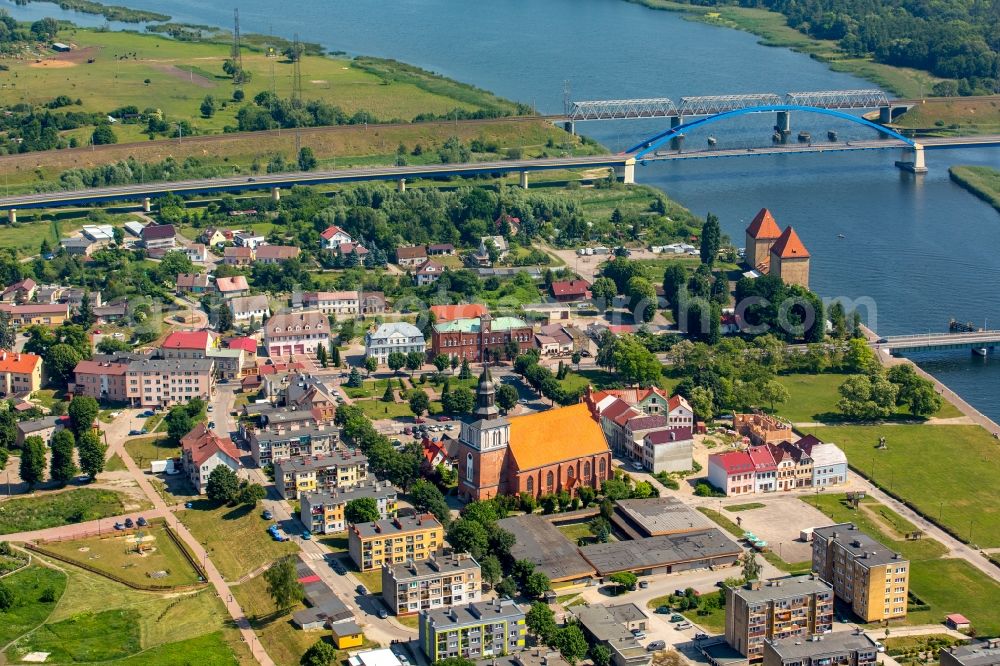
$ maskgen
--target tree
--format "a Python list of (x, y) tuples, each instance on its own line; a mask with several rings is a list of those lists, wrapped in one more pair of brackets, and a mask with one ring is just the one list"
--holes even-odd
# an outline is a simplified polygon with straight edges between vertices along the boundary
[(435, 661), (432, 666), (475, 666), (476, 662), (470, 659), (462, 657), (449, 657), (447, 658)]
[(571, 664), (575, 664), (578, 661), (586, 657), (589, 647), (585, 637), (578, 624), (574, 623), (565, 626), (557, 631), (555, 638), (555, 646), (560, 652), (564, 659)]
[(228, 465), (219, 465), (212, 470), (209, 476), (206, 486), (206, 494), (209, 499), (215, 502), (222, 503), (236, 503), (240, 487), (239, 479), (234, 471)]
[(420, 417), (429, 408), (430, 402), (429, 398), (426, 392), (421, 389), (412, 389), (409, 394), (409, 407), (416, 417)]
[(481, 523), (469, 519), (461, 518), (453, 523), (447, 533), (447, 541), (452, 545), (456, 552), (466, 552), (473, 556), (477, 561), (484, 555), (488, 547), (489, 537), (487, 530)]
[(655, 289), (651, 283), (646, 278), (639, 276), (630, 279), (627, 286), (627, 291), (630, 301), (630, 309), (632, 310), (637, 321), (646, 322), (651, 321), (655, 314), (658, 301)]
[(395, 395), (391, 383), (387, 381), (385, 390), (381, 399), (383, 403), (384, 402), (389, 403), (393, 403), (395, 399)]
[[(243, 505), (255, 506), (261, 501), (266, 498), (267, 494), (265, 489), (260, 483), (250, 483), (245, 480), (241, 482), (239, 490), (236, 497), (236, 503)], [(219, 467), (225, 467), (223, 464)]]
[(662, 366), (656, 355), (651, 352), (633, 335), (630, 334), (614, 338), (611, 355), (612, 364), (626, 383), (636, 383), (642, 386), (649, 386), (657, 383), (662, 375)]
[(609, 578), (612, 582), (628, 591), (631, 591), (635, 589), (638, 581), (636, 574), (629, 572), (619, 572), (610, 576)]
[(587, 507), (596, 500), (596, 492), (593, 487), (584, 485), (580, 487), (576, 493), (581, 501), (583, 507)]
[(526, 596), (533, 598), (541, 597), (550, 587), (550, 581), (547, 575), (539, 571), (535, 571), (526, 578), (523, 589)]
[(609, 278), (605, 277), (599, 277), (592, 283), (591, 291), (593, 298), (605, 308), (609, 307), (613, 304), (615, 297), (619, 294), (616, 283)]
[(705, 387), (697, 386), (690, 391), (688, 396), (688, 400), (697, 418), (707, 421), (712, 420), (714, 413), (714, 395), (711, 389)]
[(378, 508), (377, 502), (374, 498), (368, 497), (360, 497), (352, 500), (347, 503), (344, 510), (344, 517), (346, 522), (352, 524), (358, 524), (378, 521), (381, 517)]
[(0, 580), (0, 612), (5, 612), (13, 608), (16, 601), (16, 598), (13, 592), (7, 584), (2, 580)]
[(352, 367), (347, 381), (346, 386), (350, 388), (361, 388), (363, 384), (362, 378), (359, 371), (357, 367)]
[(406, 360), (405, 365), (407, 369), (411, 371), (411, 378), (413, 372), (421, 368), (425, 359), (425, 354), (413, 351), (415, 352), (409, 352), (406, 356)]
[(76, 314), (72, 318), (73, 322), (81, 326), (87, 330), (95, 323), (96, 319), (93, 309), (89, 291), (85, 291), (81, 298)]
[(11, 316), (9, 312), (0, 312), (0, 349), (13, 351), (16, 339), (16, 334), (11, 321)]
[(439, 354), (435, 356), (432, 362), (438, 372), (442, 372), (448, 367), (449, 361), (448, 357), (443, 354)]
[(395, 373), (405, 366), (406, 364), (407, 357), (405, 353), (394, 351), (389, 354), (386, 361), (389, 368)]
[(335, 662), (337, 655), (337, 650), (329, 643), (323, 639), (319, 639), (304, 653), (300, 659), (300, 666), (332, 666)]
[(450, 511), (443, 493), (432, 483), (422, 479), (415, 482), (410, 490), (410, 502), (418, 512), (431, 512), (446, 527), (450, 518)]
[(310, 171), (316, 168), (318, 161), (312, 149), (308, 146), (304, 146), (299, 150), (298, 157), (298, 165), (301, 171)]
[(70, 427), (76, 439), (79, 440), (85, 432), (91, 431), (99, 412), (99, 404), (95, 399), (89, 396), (76, 395), (71, 401), (67, 409), (67, 413), (70, 419)]
[(758, 580), (761, 572), (761, 566), (756, 557), (756, 554), (752, 551), (747, 551), (743, 556), (741, 561), (742, 567), (742, 575), (745, 581), (751, 581)]
[(44, 441), (38, 436), (27, 437), (21, 450), (19, 476), (31, 488), (44, 480), (46, 461), (46, 447)]
[(494, 555), (490, 555), (482, 559), (480, 563), (482, 579), (490, 585), (493, 586), (500, 581), (502, 573), (499, 560)]
[(326, 368), (328, 364), (327, 350), (325, 346), (321, 344), (316, 347), (317, 360), (320, 364), (322, 368)]
[(594, 666), (610, 666), (611, 660), (611, 651), (604, 643), (595, 643), (590, 649), (589, 653)]
[(83, 358), (79, 351), (69, 344), (59, 343), (51, 347), (44, 359), (47, 372), (50, 378), (64, 386), (73, 375), (74, 369)]
[(228, 303), (220, 303), (216, 309), (216, 327), (219, 332), (224, 332), (232, 330), (234, 323), (234, 318)]
[(200, 105), (200, 111), (203, 117), (210, 118), (215, 115), (216, 107), (216, 101), (212, 95), (206, 95), (203, 99)]
[(378, 366), (378, 362), (376, 358), (372, 356), (369, 356), (364, 359), (364, 366), (369, 377), (372, 373), (376, 371)]
[(517, 405), (519, 396), (516, 389), (512, 386), (508, 384), (501, 384), (496, 390), (496, 405), (506, 414)]
[(768, 403), (772, 412), (775, 410), (775, 404), (783, 404), (790, 398), (790, 394), (783, 384), (775, 380), (770, 380), (762, 385), (760, 388), (761, 399)]
[(714, 214), (708, 213), (706, 220), (702, 227), (700, 254), (701, 262), (711, 267), (714, 263), (718, 255), (721, 245), (721, 232), (718, 218)]
[[(670, 302), (672, 306), (676, 306), (678, 301), (678, 293), (681, 287), (686, 287), (688, 280), (688, 275), (686, 269), (678, 262), (670, 262), (664, 272), (662, 284), (665, 298)], [(674, 312), (676, 317), (677, 312), (675, 308)]]
[(50, 478), (59, 483), (61, 487), (66, 485), (77, 473), (77, 468), (75, 460), (74, 441), (72, 433), (65, 429), (58, 432), (53, 436), (51, 445)]
[(340, 367), (341, 363), (341, 359), (339, 347), (337, 347), (331, 340), (330, 347), (330, 364), (334, 367)]
[(117, 137), (111, 127), (110, 123), (102, 123), (97, 125), (92, 134), (91, 140), (93, 145), (109, 145), (117, 143)]
[(513, 598), (517, 593), (517, 584), (511, 577), (507, 577), (495, 586), (495, 590), (499, 598)]
[(470, 389), (464, 387), (460, 387), (442, 396), (442, 406), (444, 410), (452, 414), (462, 414), (471, 412), (475, 403), (475, 397)]
[(534, 602), (526, 614), (525, 623), (529, 631), (542, 641), (547, 644), (551, 643), (555, 636), (557, 629), (554, 612), (545, 602)]
[(841, 413), (850, 418), (856, 419), (869, 420), (888, 417), (895, 410), (898, 391), (898, 386), (892, 383), (881, 373), (871, 377), (864, 375), (851, 375), (841, 385), (838, 390), (842, 397), (838, 401), (837, 406)]
[(472, 378), (472, 374), (468, 359), (463, 358), (461, 362), (461, 369), (458, 376), (459, 380), (467, 380)]
[(296, 572), (295, 557), (287, 556), (279, 560), (270, 568), (264, 574), (270, 596), (279, 609), (286, 610), (300, 600), (303, 595), (303, 589)]

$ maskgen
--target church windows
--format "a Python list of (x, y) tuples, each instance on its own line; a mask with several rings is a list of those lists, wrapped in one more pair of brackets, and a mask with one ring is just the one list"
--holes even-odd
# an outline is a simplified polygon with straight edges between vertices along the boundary
[(533, 477), (528, 477), (526, 481), (526, 492), (530, 494), (534, 494), (534, 482)]
[(599, 463), (599, 480), (603, 480), (606, 476), (607, 471), (606, 466), (606, 461), (603, 457)]
[(571, 466), (567, 468), (567, 479), (571, 481), (572, 481), (575, 475), (575, 471), (573, 467)]
[(584, 480), (589, 481), (591, 474), (591, 463), (588, 461), (584, 462), (583, 475)]
[(470, 482), (474, 482), (474, 459), (472, 453), (467, 454), (466, 471), (466, 480)]
[(546, 477), (546, 492), (550, 493), (554, 492), (554, 475), (552, 471), (548, 471)]

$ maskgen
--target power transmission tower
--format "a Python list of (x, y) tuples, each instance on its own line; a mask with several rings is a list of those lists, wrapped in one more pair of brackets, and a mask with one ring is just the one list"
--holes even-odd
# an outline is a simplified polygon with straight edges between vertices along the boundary
[(303, 100), (302, 95), (301, 59), (303, 50), (298, 38), (297, 32), (294, 36), (293, 47), (293, 84), (292, 101), (295, 106), (300, 106)]
[(233, 78), (234, 84), (242, 83), (243, 75), (243, 69), (240, 28), (239, 21), (239, 13), (238, 8), (234, 8), (234, 21), (233, 40), (231, 57), (236, 68), (236, 74)]
[(564, 80), (563, 87), (563, 94), (564, 114), (568, 115), (569, 113), (571, 101), (571, 84), (569, 79)]

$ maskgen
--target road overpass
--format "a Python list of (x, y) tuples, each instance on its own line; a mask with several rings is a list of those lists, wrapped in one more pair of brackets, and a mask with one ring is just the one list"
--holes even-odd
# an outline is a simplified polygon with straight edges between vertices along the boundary
[(1000, 330), (987, 330), (983, 331), (933, 334), (932, 333), (881, 337), (871, 345), (880, 350), (887, 350), (894, 355), (902, 355), (909, 352), (952, 350), (968, 350), (989, 349), (1000, 345)]

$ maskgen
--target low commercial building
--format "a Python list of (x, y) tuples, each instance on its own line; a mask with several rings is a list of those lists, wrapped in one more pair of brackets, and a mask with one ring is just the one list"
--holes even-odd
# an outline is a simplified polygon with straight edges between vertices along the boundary
[(279, 427), (273, 430), (253, 430), (248, 437), (251, 448), (251, 454), (256, 464), (261, 467), (286, 459), (304, 456), (315, 456), (326, 455), (332, 452), (338, 440), (338, 429), (325, 423), (317, 423), (311, 414), (306, 413), (304, 417), (309, 425), (295, 425), (295, 427)]
[(904, 618), (907, 612), (909, 573), (909, 561), (864, 533), (851, 523), (843, 523), (813, 529), (813, 568), (823, 579), (831, 582), (836, 596), (849, 606), (854, 613), (867, 622), (885, 621)]
[(481, 569), (476, 559), (464, 554), (445, 557), (433, 557), (423, 561), (412, 561), (400, 564), (382, 564), (382, 597), (390, 612), (402, 616), (417, 613), (421, 611), (477, 602), (481, 599)]
[(41, 357), (34, 354), (15, 352), (0, 350), (0, 395), (7, 396), (28, 394), (41, 389), (43, 384), (43, 361)]
[(554, 583), (574, 581), (586, 581), (594, 576), (596, 570), (587, 560), (582, 557), (575, 543), (569, 541), (561, 531), (545, 516), (534, 514), (507, 517), (497, 522), (498, 526), (514, 534), (515, 542), (511, 549), (511, 555), (515, 561), (527, 559), (535, 565), (535, 570), (545, 574)]
[(365, 358), (375, 358), (379, 364), (385, 364), (390, 354), (395, 353), (418, 353), (422, 355), (426, 353), (426, 343), (423, 333), (415, 326), (406, 322), (382, 323), (376, 330), (367, 332), (365, 338)]
[(612, 666), (642, 666), (650, 662), (651, 654), (638, 641), (632, 633), (632, 629), (645, 631), (648, 616), (632, 603), (614, 606), (577, 606), (572, 611), (590, 642), (604, 645), (610, 649)]
[(980, 641), (961, 646), (955, 646), (941, 650), (939, 658), (941, 666), (1000, 666), (1000, 638), (993, 638), (985, 641)]
[(838, 666), (873, 666), (877, 663), (878, 645), (862, 631), (858, 630), (815, 635), (806, 640), (791, 638), (785, 638), (766, 641), (764, 645), (763, 666), (830, 666), (834, 664)]
[(581, 554), (601, 576), (627, 571), (642, 575), (665, 573), (734, 565), (742, 554), (741, 547), (719, 529), (712, 529), (649, 537), (644, 539), (607, 543), (596, 543), (579, 548)]
[(418, 561), (427, 559), (441, 549), (444, 544), (444, 531), (440, 522), (430, 514), (420, 514), (412, 516), (395, 518), (367, 523), (350, 525), (348, 529), (349, 553), (361, 572), (381, 569), (384, 563), (396, 564), (410, 560)]
[(33, 436), (39, 437), (49, 446), (54, 434), (68, 426), (68, 417), (62, 416), (46, 416), (38, 419), (25, 420), (17, 422), (17, 428), (16, 441), (18, 446), (22, 447), (26, 438)]
[(9, 313), (11, 325), (16, 329), (24, 328), (34, 325), (40, 325), (54, 327), (62, 324), (69, 318), (69, 305), (65, 303), (56, 303), (52, 304), (44, 303), (8, 304), (0, 304), (0, 311)]
[(433, 662), (453, 657), (465, 658), (474, 660), (509, 654), (524, 649), (526, 635), (525, 610), (510, 599), (498, 599), (492, 602), (482, 602), (443, 609), (421, 611), (419, 621), (419, 645), (429, 661)]
[(341, 490), (300, 493), (300, 521), (312, 532), (318, 534), (332, 534), (344, 531), (347, 527), (345, 516), (345, 509), (348, 503), (355, 499), (370, 498), (375, 500), (381, 520), (392, 519), (397, 515), (399, 490), (387, 482), (372, 482)]
[(703, 531), (715, 527), (715, 523), (705, 515), (676, 498), (668, 496), (645, 499), (625, 499), (616, 501), (611, 519), (616, 528), (633, 539), (641, 539), (650, 537)]
[(296, 562), (296, 573), (298, 581), (302, 586), (304, 599), (309, 607), (296, 612), (292, 616), (293, 623), (300, 628), (306, 630), (321, 629), (325, 627), (333, 628), (343, 624), (345, 628), (336, 630), (345, 634), (356, 628), (353, 613), (339, 598), (335, 593), (300, 556)]
[(814, 575), (802, 575), (766, 581), (752, 581), (740, 587), (726, 587), (726, 616), (725, 637), (730, 646), (747, 658), (751, 664), (759, 664), (764, 660), (765, 641), (775, 639), (797, 639), (801, 641), (811, 636), (832, 631), (834, 604), (834, 592), (829, 584)]
[(326, 455), (315, 454), (281, 458), (272, 458), (274, 466), (275, 484), (281, 496), (287, 500), (297, 499), (301, 493), (328, 492), (337, 489), (347, 489), (365, 481), (368, 477), (368, 458), (358, 450), (349, 450), (343, 449)]
[(363, 631), (359, 625), (353, 621), (348, 622), (335, 623), (331, 628), (332, 638), (336, 647), (340, 650), (347, 650), (353, 648), (362, 646), (364, 642), (364, 636)]

